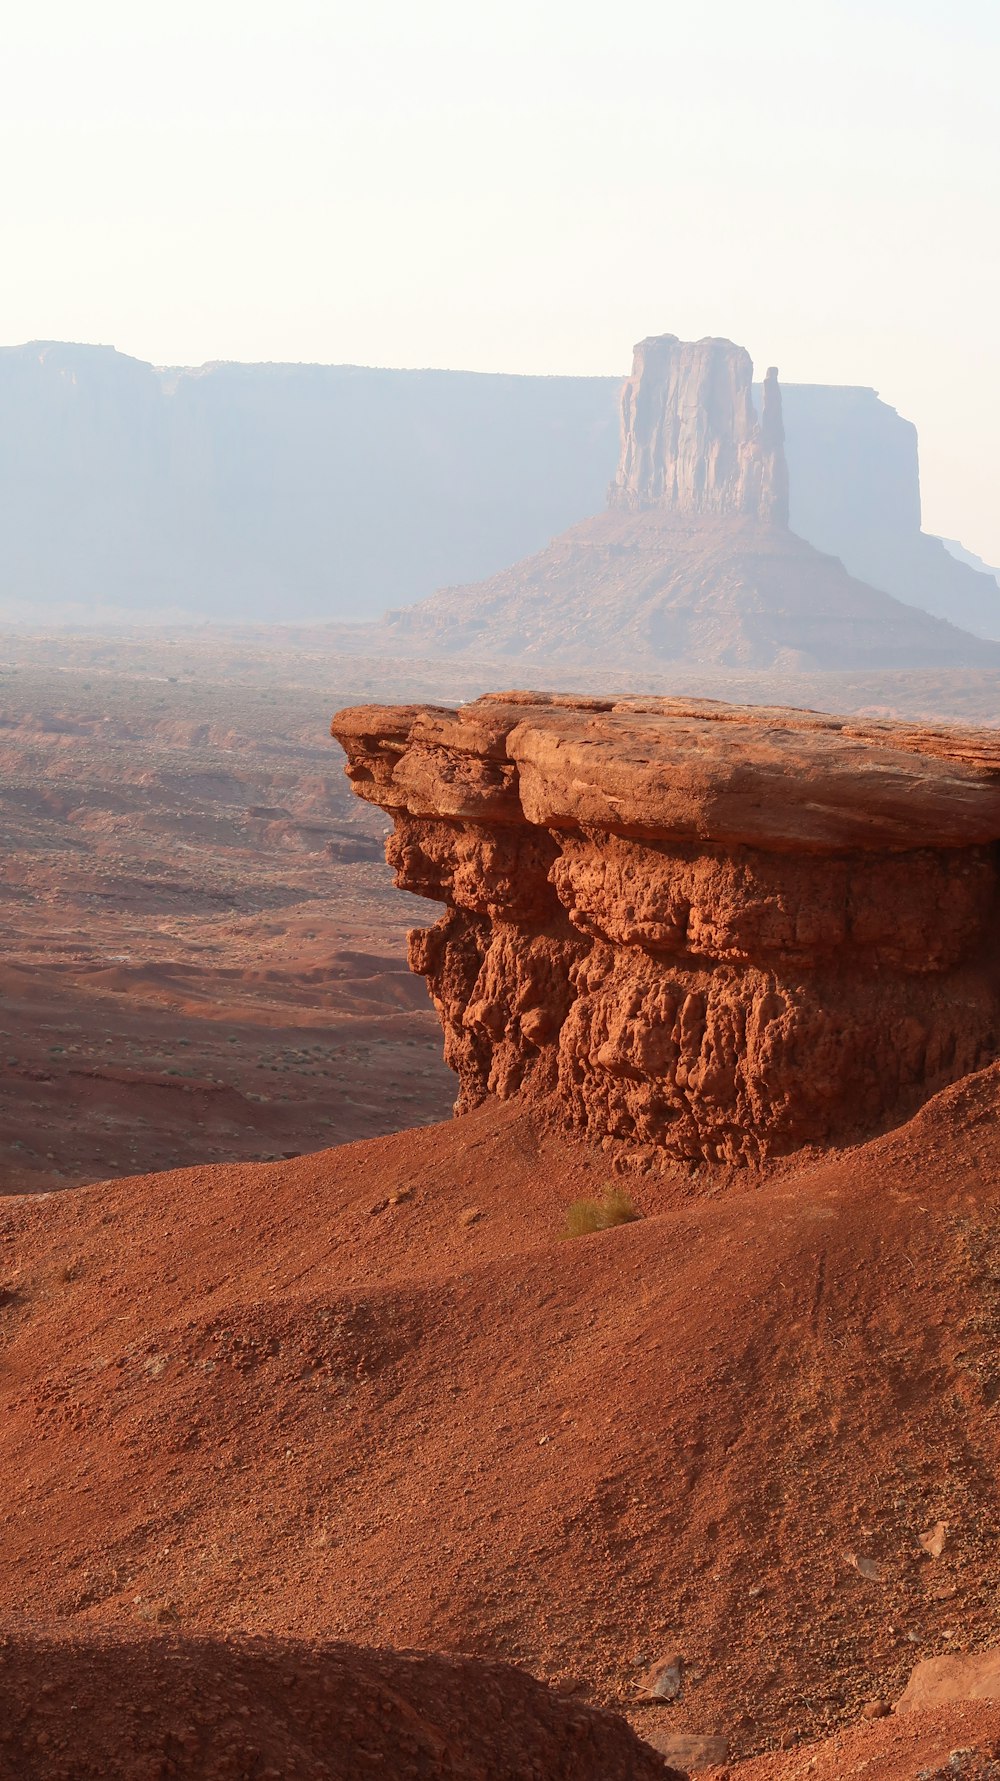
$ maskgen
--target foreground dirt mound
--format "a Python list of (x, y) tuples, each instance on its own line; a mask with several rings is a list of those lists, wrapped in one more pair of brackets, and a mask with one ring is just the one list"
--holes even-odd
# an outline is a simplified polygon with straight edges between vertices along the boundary
[(159, 1781), (170, 1776), (195, 1781), (356, 1781), (361, 1774), (391, 1781), (615, 1781), (667, 1781), (674, 1772), (615, 1717), (559, 1698), (519, 1670), (459, 1658), (267, 1639), (198, 1639), (176, 1636), (77, 1640), (42, 1634), (0, 1634), (0, 1778), (20, 1781)]
[[(4, 1417), (0, 1429), (0, 1602), (7, 1613), (194, 1631), (266, 1632), (502, 1657), (648, 1726), (729, 1735), (733, 1757), (854, 1720), (871, 1699), (895, 1700), (917, 1658), (996, 1642), (1000, 1560), (996, 1500), (1000, 1447), (1000, 1163), (997, 1067), (939, 1094), (909, 1125), (864, 1147), (722, 1190), (712, 1171), (645, 1178), (635, 1193), (642, 1221), (561, 1242), (570, 1203), (603, 1196), (609, 1178), (599, 1149), (539, 1132), (523, 1109), (491, 1105), (449, 1124), (273, 1165), (202, 1168), (0, 1205)], [(669, 1708), (638, 1704), (640, 1677), (676, 1653), (681, 1687)]]
[(400, 887), (446, 905), (435, 927), (410, 934), (410, 963), (428, 979), (465, 1109), (491, 1095), (534, 1102), (562, 1125), (603, 1140), (626, 1166), (659, 1169), (664, 1159), (740, 1163), (868, 1136), (908, 1115), (930, 1092), (996, 1058), (1000, 1031), (1000, 950), (997, 942), (1000, 739), (995, 731), (939, 729), (677, 698), (602, 699), (512, 692), (485, 697), (461, 708), (360, 706), (333, 718), (356, 791), (392, 814), (395, 830), (386, 847)]

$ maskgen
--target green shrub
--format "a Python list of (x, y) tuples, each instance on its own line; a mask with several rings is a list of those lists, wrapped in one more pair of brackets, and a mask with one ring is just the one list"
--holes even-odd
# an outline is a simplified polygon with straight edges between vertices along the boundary
[(634, 1206), (627, 1194), (618, 1188), (608, 1188), (600, 1200), (582, 1199), (573, 1203), (567, 1210), (565, 1228), (561, 1234), (564, 1239), (574, 1238), (639, 1220), (642, 1215)]

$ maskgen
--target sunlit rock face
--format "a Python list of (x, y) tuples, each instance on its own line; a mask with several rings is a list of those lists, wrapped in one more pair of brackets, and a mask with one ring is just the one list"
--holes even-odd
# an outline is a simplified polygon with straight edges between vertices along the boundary
[(611, 507), (633, 511), (660, 506), (680, 516), (737, 517), (784, 527), (788, 520), (788, 482), (777, 371), (769, 368), (763, 388), (759, 417), (754, 404), (752, 361), (746, 350), (722, 338), (683, 342), (670, 334), (646, 339), (635, 346), (632, 374), (623, 387), (621, 402), (621, 447), (619, 467), (611, 492)]
[(1000, 835), (1000, 737), (994, 732), (943, 730), (677, 699), (607, 701), (501, 693), (464, 707), (357, 707), (333, 719), (356, 791), (391, 813), (395, 830), (386, 847), (400, 887), (446, 905), (439, 922), (410, 936), (411, 966), (426, 978), (444, 1028), (446, 1058), (459, 1077), (461, 1110), (492, 1096), (531, 1098), (555, 1120), (603, 1140), (626, 1162), (745, 1162), (869, 1135), (909, 1114), (931, 1093), (998, 1055), (997, 839)]

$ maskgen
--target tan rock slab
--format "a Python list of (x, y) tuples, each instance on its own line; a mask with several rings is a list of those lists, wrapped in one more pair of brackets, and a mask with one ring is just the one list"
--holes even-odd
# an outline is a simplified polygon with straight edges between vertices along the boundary
[(689, 1773), (694, 1773), (726, 1762), (728, 1755), (728, 1739), (720, 1734), (702, 1735), (680, 1733), (654, 1728), (642, 1733), (646, 1742), (666, 1759), (669, 1764)]
[(913, 1669), (903, 1694), (896, 1703), (895, 1712), (904, 1712), (964, 1701), (985, 1700), (1000, 1700), (1000, 1649), (993, 1648), (976, 1653), (937, 1657), (921, 1660)]

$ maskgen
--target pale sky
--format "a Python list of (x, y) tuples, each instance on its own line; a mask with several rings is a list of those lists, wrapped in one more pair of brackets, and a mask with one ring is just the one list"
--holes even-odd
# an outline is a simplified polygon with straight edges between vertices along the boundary
[(759, 370), (776, 362), (785, 380), (870, 384), (920, 428), (925, 524), (1000, 564), (996, 431), (1000, 396), (1000, 0), (690, 0), (355, 0), (169, 0), (20, 0), (5, 11), (0, 86), (3, 227), (0, 344), (38, 338), (101, 341), (162, 365), (221, 358), (623, 375), (635, 340), (650, 333), (723, 334), (749, 347)]

